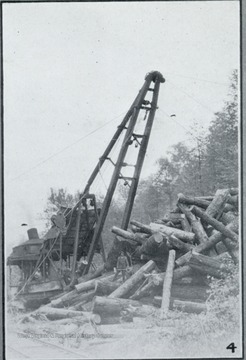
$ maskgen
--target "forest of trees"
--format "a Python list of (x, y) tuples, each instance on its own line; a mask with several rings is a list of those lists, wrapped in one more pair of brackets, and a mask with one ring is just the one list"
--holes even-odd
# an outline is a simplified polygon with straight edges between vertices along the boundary
[[(238, 187), (238, 75), (236, 70), (232, 72), (228, 96), (221, 111), (214, 114), (214, 117), (207, 132), (203, 133), (196, 127), (188, 132), (192, 135), (194, 141), (188, 145), (183, 142), (178, 143), (172, 146), (165, 157), (158, 159), (157, 164), (157, 171), (146, 178), (140, 181), (134, 205), (132, 217), (144, 223), (148, 223), (156, 219), (161, 218), (174, 206), (177, 198), (177, 194), (181, 192), (192, 196), (201, 195), (213, 195), (218, 188)], [(54, 190), (52, 188), (45, 211), (45, 217), (48, 226), (50, 217), (58, 208), (61, 205), (73, 206), (78, 199), (79, 191), (73, 196), (63, 189)], [(106, 250), (111, 242), (112, 236), (110, 229), (113, 225), (120, 225), (120, 221), (122, 217), (122, 208), (123, 202), (115, 200), (112, 203), (104, 230), (104, 235)], [(121, 195), (124, 199), (124, 190), (120, 188)], [(99, 197), (99, 204), (103, 199)]]
[(134, 214), (138, 217), (140, 221), (146, 222), (160, 218), (174, 206), (177, 198), (177, 194), (182, 192), (188, 195), (194, 196), (213, 195), (218, 188), (238, 187), (238, 76), (236, 69), (232, 74), (228, 96), (221, 111), (214, 114), (214, 117), (207, 132), (204, 135), (196, 128), (189, 133), (193, 135), (193, 145), (188, 146), (183, 141), (172, 146), (167, 155), (168, 156), (159, 159), (157, 171), (148, 178), (141, 181), (139, 187), (134, 208)]

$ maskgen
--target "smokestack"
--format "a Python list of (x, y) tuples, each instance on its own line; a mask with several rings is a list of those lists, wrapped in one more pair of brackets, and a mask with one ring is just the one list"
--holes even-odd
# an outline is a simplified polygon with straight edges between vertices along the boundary
[(27, 229), (28, 238), (29, 240), (34, 239), (39, 239), (39, 237), (38, 233), (37, 228), (32, 228), (28, 230)]

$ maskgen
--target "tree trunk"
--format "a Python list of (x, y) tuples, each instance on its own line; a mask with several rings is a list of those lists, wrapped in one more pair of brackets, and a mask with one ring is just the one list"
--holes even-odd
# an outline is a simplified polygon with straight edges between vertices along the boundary
[(226, 212), (228, 213), (223, 213), (219, 219), (217, 219), (225, 225), (225, 226), (229, 224), (234, 221), (237, 217), (233, 212)]
[(171, 221), (173, 224), (177, 224), (181, 222), (181, 221), (184, 217), (183, 214), (177, 213), (170, 213), (166, 215), (165, 215), (163, 219), (161, 219), (162, 223)]
[[(211, 248), (224, 239), (224, 235), (217, 231), (215, 231), (210, 237), (208, 242), (200, 244), (194, 248), (194, 251), (197, 253), (202, 253), (206, 251)], [(189, 259), (191, 255), (191, 252), (187, 252), (187, 253), (183, 255), (175, 261), (176, 265), (181, 266), (185, 265)], [(235, 232), (239, 231), (238, 230), (238, 222), (236, 218), (234, 221), (226, 226), (229, 229)]]
[(196, 207), (193, 207), (192, 210), (193, 213), (212, 226), (217, 230), (221, 232), (224, 236), (229, 238), (236, 242), (238, 242), (238, 235), (223, 225), (222, 223), (206, 214), (205, 212)]
[[(227, 200), (227, 203), (236, 207), (238, 207), (238, 195), (236, 195), (232, 196), (231, 193)], [(203, 200), (212, 201), (214, 198), (214, 196), (198, 196), (200, 197), (195, 197), (196, 199)], [(228, 189), (223, 189), (224, 191)], [(230, 194), (230, 191), (228, 188), (229, 192)]]
[(173, 302), (173, 309), (177, 309), (188, 313), (196, 313), (198, 314), (202, 312), (206, 312), (207, 310), (206, 304), (198, 302), (194, 302), (177, 300), (175, 299)]
[(154, 261), (151, 260), (143, 266), (134, 274), (127, 280), (117, 289), (111, 294), (108, 296), (111, 298), (120, 298), (124, 296), (139, 282), (144, 278), (144, 273), (152, 271), (155, 267), (156, 266), (154, 262)]
[(194, 246), (188, 243), (185, 243), (173, 235), (169, 236), (167, 244), (172, 248), (177, 249), (178, 249), (183, 252), (187, 252), (193, 249), (194, 247)]
[(73, 306), (79, 304), (77, 303), (83, 304), (81, 303), (85, 304), (90, 301), (92, 300), (96, 293), (95, 290), (91, 290), (91, 291), (85, 293), (81, 293), (77, 295), (77, 298), (72, 300), (72, 301), (66, 303), (66, 306)]
[[(207, 209), (211, 202), (197, 197), (189, 197), (182, 194), (178, 194), (178, 201), (179, 203), (183, 203), (187, 205), (194, 205), (200, 207), (204, 209)], [(224, 212), (232, 211), (234, 207), (233, 206), (229, 204), (225, 204), (224, 208)]]
[(141, 237), (135, 234), (125, 230), (119, 228), (115, 226), (113, 226), (111, 230), (113, 233), (125, 239), (129, 239), (135, 242), (137, 243), (135, 244), (143, 244), (145, 240), (143, 239), (141, 239)]
[(109, 274), (111, 275), (104, 276), (90, 280), (87, 281), (79, 284), (74, 286), (76, 290), (78, 294), (79, 293), (87, 291), (94, 289), (95, 289), (95, 285), (98, 280), (112, 280), (114, 278), (114, 274)]
[(194, 232), (199, 243), (204, 243), (208, 241), (208, 237), (200, 221), (196, 219), (195, 215), (187, 208), (184, 205), (180, 204), (178, 205), (181, 211), (185, 214), (187, 218), (190, 222), (192, 227), (193, 232)]
[(224, 237), (222, 237), (222, 241), (228, 253), (229, 253), (235, 264), (238, 264), (239, 262), (239, 258), (238, 249), (232, 246), (232, 245), (229, 239), (228, 239)]
[(167, 236), (173, 235), (186, 242), (193, 242), (195, 238), (195, 234), (194, 234), (191, 232), (186, 232), (182, 230), (174, 228), (171, 228), (167, 226), (153, 223), (151, 223), (150, 226), (153, 232), (160, 232)]
[(110, 294), (114, 291), (120, 286), (121, 282), (121, 280), (115, 281), (115, 282), (107, 280), (97, 280), (95, 286), (95, 291), (97, 295), (101, 296), (105, 296)]
[(152, 260), (156, 262), (156, 263), (160, 262), (158, 263), (165, 263), (166, 259), (166, 257), (162, 257), (149, 254), (148, 255), (146, 254), (141, 254), (140, 257), (141, 260), (146, 261)]
[(151, 226), (148, 226), (137, 221), (133, 220), (131, 220), (130, 223), (135, 226), (143, 232), (151, 235), (153, 234), (153, 232), (150, 227)]
[[(141, 299), (143, 297), (147, 296), (152, 293), (153, 289), (157, 286), (162, 286), (164, 280), (165, 274), (165, 272), (150, 276), (152, 278), (148, 284), (147, 284), (142, 288), (134, 293), (130, 298), (130, 299), (135, 300)], [(173, 277), (173, 281), (177, 280), (183, 277), (188, 276), (192, 274), (192, 270), (188, 265), (184, 266), (174, 270)]]
[(231, 188), (229, 189), (230, 191), (231, 196), (236, 195), (238, 195), (239, 191), (238, 193), (238, 188)]
[(183, 213), (184, 217), (181, 221), (181, 225), (183, 230), (187, 232), (191, 232), (192, 231), (191, 226), (188, 221), (187, 216), (186, 218), (185, 213), (184, 215)]
[(226, 275), (227, 271), (225, 265), (215, 258), (211, 258), (211, 257), (196, 253), (191, 253), (191, 256), (188, 262), (188, 265), (192, 268), (198, 270), (198, 271), (203, 273), (208, 274), (217, 278), (224, 278)]
[(210, 201), (205, 200), (196, 198), (197, 197), (190, 197), (186, 196), (181, 193), (179, 193), (178, 196), (178, 201), (179, 203), (183, 203), (189, 205), (195, 205), (201, 207), (205, 209), (210, 205)]
[(60, 308), (68, 306), (69, 303), (73, 301), (73, 300), (77, 298), (78, 294), (77, 290), (75, 289), (63, 295), (56, 299), (51, 301), (50, 306), (56, 308)]
[(163, 289), (162, 299), (161, 312), (161, 318), (165, 318), (168, 312), (169, 308), (171, 292), (171, 289), (173, 277), (173, 273), (175, 262), (175, 257), (176, 253), (175, 250), (170, 250), (169, 254), (167, 267), (164, 280)]
[(147, 239), (145, 241), (141, 246), (137, 248), (135, 254), (140, 257), (142, 253), (147, 255), (150, 254), (156, 256), (168, 253), (168, 248), (166, 245), (167, 238), (163, 238), (163, 235), (160, 233), (156, 233), (152, 235)]
[(206, 210), (206, 214), (211, 217), (214, 218), (219, 218), (221, 215), (228, 199), (230, 195), (229, 189), (222, 189), (217, 190), (213, 199)]
[(238, 195), (233, 195), (235, 196), (230, 196), (227, 201), (229, 205), (230, 204), (233, 205), (237, 210), (238, 206), (238, 202), (239, 198)]
[[(50, 320), (55, 320), (67, 318), (71, 318), (84, 316), (84, 313), (80, 311), (73, 311), (64, 309), (60, 309), (44, 306), (42, 307), (41, 307), (34, 313), (38, 314), (37, 313), (43, 314)], [(87, 318), (85, 314), (85, 319)]]
[(207, 289), (208, 291), (209, 287), (205, 286), (187, 285), (179, 285), (173, 284), (171, 291), (171, 297), (177, 299), (182, 300), (201, 301), (206, 301), (208, 297)]
[(134, 300), (116, 298), (104, 297), (96, 296), (93, 301), (92, 312), (98, 314), (103, 318), (107, 317), (111, 317), (120, 316), (122, 311), (123, 311), (127, 310), (132, 308), (131, 307), (139, 308), (143, 307), (143, 311), (145, 311), (146, 306), (139, 302)]
[(91, 311), (91, 307), (89, 310), (87, 307), (88, 304), (92, 302), (91, 301), (87, 302), (88, 301), (84, 300), (80, 302), (79, 302), (74, 305), (69, 307), (68, 310), (81, 311)]
[[(208, 286), (200, 285), (178, 284), (173, 281), (173, 284), (171, 290), (171, 298), (179, 299), (179, 300), (200, 301), (206, 301), (208, 297), (208, 292), (207, 292), (209, 288)], [(152, 290), (152, 295), (156, 294), (160, 295), (163, 289), (163, 281), (162, 283), (156, 284), (156, 285)]]
[(98, 314), (96, 314), (100, 316), (101, 320), (100, 325), (104, 325), (119, 324), (121, 323), (121, 317), (119, 316), (112, 316), (102, 317)]

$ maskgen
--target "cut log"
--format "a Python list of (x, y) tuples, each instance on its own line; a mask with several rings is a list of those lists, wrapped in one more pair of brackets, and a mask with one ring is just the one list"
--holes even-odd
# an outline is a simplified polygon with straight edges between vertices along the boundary
[[(56, 325), (76, 324), (80, 324), (92, 322), (97, 325), (101, 324), (101, 318), (99, 314), (94, 314), (90, 312), (86, 311), (77, 311), (75, 312), (82, 314), (79, 316), (75, 316), (71, 318), (70, 317), (52, 321), (52, 325), (53, 323)], [(70, 312), (72, 311), (70, 310), (66, 310)]]
[(141, 307), (137, 307), (133, 306), (130, 305), (125, 312), (132, 315), (132, 317), (142, 317), (144, 318), (153, 314), (157, 311), (156, 310), (153, 306), (143, 304)]
[(100, 315), (101, 321), (100, 325), (104, 325), (119, 324), (121, 323), (121, 317), (119, 316), (111, 316), (101, 317)]
[[(222, 221), (224, 225), (226, 225), (233, 221), (234, 217), (229, 215), (229, 213), (223, 213), (224, 210), (227, 202), (230, 196), (230, 194), (229, 189), (221, 189), (217, 190), (214, 197), (212, 201), (208, 207), (205, 212), (207, 215), (217, 219), (218, 220)], [(212, 252), (212, 251), (216, 252), (211, 247), (209, 254), (210, 255), (217, 255), (213, 253)]]
[[(200, 198), (194, 197), (189, 197), (182, 194), (178, 194), (178, 201), (179, 203), (183, 203), (187, 205), (194, 205), (203, 208), (203, 209), (207, 209), (211, 202)], [(224, 212), (231, 211), (235, 208), (233, 206), (229, 204), (225, 204), (224, 208)]]
[[(217, 231), (215, 231), (209, 239), (209, 241), (205, 243), (200, 244), (197, 246), (194, 249), (196, 253), (202, 253), (206, 251), (214, 246), (221, 241), (224, 237), (224, 235)], [(176, 265), (181, 266), (185, 265), (189, 259), (191, 255), (190, 251), (176, 260)], [(226, 226), (229, 229), (235, 232), (239, 231), (238, 230), (238, 222), (236, 218), (234, 221)]]
[(85, 303), (86, 305), (85, 301), (82, 301), (80, 302), (75, 305), (69, 307), (68, 310), (79, 311), (87, 311), (84, 307)]
[(105, 296), (110, 294), (114, 291), (120, 286), (121, 282), (121, 280), (115, 281), (115, 282), (107, 280), (97, 280), (95, 286), (95, 291), (98, 296)]
[(163, 219), (160, 220), (165, 223), (170, 221), (174, 224), (179, 224), (182, 220), (184, 218), (183, 214), (177, 213), (170, 213), (166, 215), (165, 215)]
[(56, 299), (51, 301), (50, 306), (56, 308), (60, 308), (68, 306), (68, 304), (72, 302), (73, 300), (77, 298), (78, 294), (77, 290), (75, 289), (63, 295)]
[(239, 198), (238, 195), (233, 195), (235, 196), (230, 196), (227, 201), (228, 203), (232, 205), (237, 209), (238, 207), (238, 202)]
[(189, 313), (196, 313), (198, 314), (202, 312), (206, 312), (207, 310), (206, 304), (198, 302), (194, 302), (177, 300), (175, 299), (173, 302), (173, 309), (181, 310), (181, 311)]
[(181, 250), (183, 252), (187, 252), (193, 249), (194, 247), (194, 246), (188, 243), (185, 243), (173, 235), (170, 235), (168, 239), (167, 245), (169, 245), (171, 249), (173, 249), (172, 248)]
[(95, 289), (95, 287), (96, 279), (91, 279), (93, 280), (89, 280), (85, 282), (75, 285), (75, 289), (77, 293), (77, 294), (91, 290)]
[[(82, 315), (84, 318), (84, 313), (80, 311), (74, 311), (63, 309), (59, 309), (50, 307), (42, 306), (44, 307), (40, 307), (35, 313), (36, 314), (43, 314), (50, 320), (55, 320), (67, 318), (81, 317)], [(85, 314), (85, 319), (87, 318)]]
[(187, 285), (181, 285), (173, 284), (172, 286), (171, 293), (171, 297), (177, 299), (182, 300), (186, 300), (195, 301), (197, 300), (202, 301), (206, 301), (209, 295), (207, 291), (210, 290), (208, 286)]
[(130, 299), (134, 300), (138, 300), (142, 298), (143, 297), (150, 295), (153, 290), (154, 286), (155, 287), (152, 281), (148, 283), (140, 289), (137, 290), (130, 298)]
[[(93, 299), (90, 301), (82, 304), (84, 305), (81, 306), (81, 310), (83, 311), (87, 311), (91, 312), (92, 310), (92, 303)], [(75, 307), (77, 306), (76, 304)]]
[(165, 235), (169, 236), (173, 234), (173, 235), (186, 242), (193, 242), (195, 238), (195, 234), (191, 232), (186, 232), (182, 230), (174, 228), (171, 228), (167, 226), (159, 224), (151, 223), (150, 226), (153, 232), (160, 232), (164, 234)]
[(185, 213), (184, 215), (183, 213), (184, 217), (181, 221), (181, 225), (183, 230), (187, 232), (191, 232), (192, 230), (191, 226), (186, 216), (185, 217)]
[(210, 201), (205, 200), (194, 197), (190, 197), (186, 196), (181, 193), (179, 193), (178, 196), (178, 201), (179, 203), (183, 203), (189, 205), (195, 205), (199, 207), (201, 207), (205, 209), (210, 205)]
[[(143, 312), (147, 311), (146, 310), (147, 305), (143, 305), (143, 304), (137, 301), (128, 299), (124, 299), (114, 298), (95, 296), (94, 300), (93, 301), (92, 312), (98, 314), (103, 318), (107, 317), (108, 316), (114, 317), (116, 316), (120, 316), (122, 311), (125, 311), (132, 308), (143, 308)], [(139, 310), (140, 314), (141, 310)]]
[[(233, 197), (230, 193), (230, 191), (228, 188), (230, 196), (228, 197), (227, 202), (227, 203), (236, 207), (237, 209), (238, 205), (238, 195), (234, 195)], [(203, 200), (212, 201), (214, 198), (214, 196), (198, 196), (200, 197), (195, 197), (196, 199)], [(228, 189), (223, 189), (224, 191)]]
[(214, 196), (210, 195), (211, 196), (197, 196), (194, 198), (201, 200), (206, 200), (211, 202), (213, 200)]
[(152, 260), (157, 263), (159, 262), (161, 263), (165, 263), (167, 259), (166, 257), (162, 257), (146, 254), (141, 254), (140, 257), (141, 260), (146, 261)]
[(230, 189), (230, 193), (233, 197), (233, 195), (238, 195), (239, 191), (238, 192), (238, 188), (230, 188), (229, 191)]
[(170, 221), (166, 223), (160, 222), (162, 223), (155, 222), (155, 223), (163, 225), (161, 224), (163, 224), (171, 228), (179, 229), (182, 230), (182, 226), (181, 223), (174, 224), (174, 223)]
[(239, 263), (239, 259), (238, 248), (234, 246), (233, 246), (228, 238), (222, 237), (222, 241), (226, 249), (230, 255), (236, 265), (237, 264)]
[(155, 262), (151, 260), (143, 266), (134, 274), (119, 287), (113, 293), (108, 296), (111, 298), (120, 298), (124, 296), (138, 283), (144, 278), (144, 273), (152, 271), (155, 267)]
[(133, 233), (139, 232), (139, 228), (137, 226), (130, 224), (130, 228)]
[(217, 278), (224, 278), (226, 275), (228, 271), (225, 265), (219, 261), (215, 258), (211, 258), (211, 257), (196, 253), (192, 252), (188, 264), (191, 268), (198, 270), (200, 272), (213, 276)]
[(212, 226), (217, 230), (221, 232), (225, 237), (227, 237), (236, 242), (238, 242), (238, 235), (223, 225), (222, 223), (206, 214), (206, 213), (198, 208), (199, 207), (194, 206), (192, 209), (192, 212), (199, 217), (204, 221)]
[[(208, 242), (209, 239), (208, 236), (201, 223), (195, 216), (187, 207), (182, 204), (178, 204), (178, 206), (182, 212), (186, 215), (187, 218), (190, 222), (192, 229), (196, 236), (196, 238), (199, 244)], [(214, 249), (210, 248), (209, 254), (210, 256), (214, 256), (217, 255), (217, 254)]]
[(145, 240), (143, 237), (143, 239), (139, 236), (135, 234), (128, 231), (122, 229), (115, 226), (113, 226), (111, 230), (113, 233), (125, 239), (129, 239), (135, 242), (137, 243), (135, 244), (139, 244), (141, 245), (144, 241)]
[(74, 286), (76, 290), (78, 294), (79, 293), (95, 289), (95, 287), (96, 281), (101, 280), (112, 280), (114, 278), (114, 274), (112, 274), (98, 278), (93, 279), (79, 284)]
[(233, 212), (226, 212), (228, 213), (223, 213), (219, 219), (217, 219), (225, 225), (227, 225), (234, 221), (237, 217), (238, 218)]
[[(149, 283), (144, 286), (143, 288), (138, 291), (135, 292), (130, 298), (130, 299), (135, 300), (141, 299), (143, 297), (147, 296), (152, 293), (153, 289), (157, 286), (162, 286), (164, 280), (165, 274), (165, 272), (150, 276), (152, 277), (152, 278)], [(184, 266), (174, 270), (173, 277), (173, 281), (177, 280), (183, 277), (188, 276), (192, 274), (192, 270), (188, 265)]]
[(220, 189), (218, 190), (217, 190), (214, 197), (212, 201), (209, 205), (206, 210), (206, 214), (211, 217), (214, 218), (219, 218), (221, 215), (223, 211), (227, 201), (230, 195), (229, 189)]
[(77, 303), (82, 303), (86, 304), (88, 302), (92, 300), (96, 293), (95, 289), (85, 293), (81, 293), (74, 299), (66, 304), (66, 306), (73, 306), (79, 304)]
[[(183, 284), (179, 284), (173, 280), (173, 284), (171, 290), (171, 298), (179, 299), (179, 300), (200, 301), (206, 301), (208, 297), (208, 293), (209, 287), (205, 285), (197, 285)], [(161, 294), (163, 289), (163, 281), (161, 285), (159, 284), (152, 289), (152, 295), (155, 294)]]
[(131, 220), (130, 223), (135, 226), (143, 232), (151, 235), (152, 233), (153, 235), (153, 232), (150, 227), (151, 226), (148, 226), (137, 221), (133, 220)]
[(189, 220), (192, 227), (193, 232), (194, 232), (199, 243), (203, 243), (208, 241), (208, 237), (201, 223), (195, 216), (191, 211), (182, 204), (180, 204), (178, 205), (180, 209), (186, 216), (188, 220)]
[[(79, 316), (71, 318), (66, 318), (57, 320), (53, 320), (52, 323), (52, 325), (61, 325), (76, 324), (85, 323), (85, 319), (84, 316)], [(94, 315), (96, 315), (97, 314), (92, 314), (91, 313), (92, 319)], [(73, 309), (68, 309), (71, 310)]]
[(147, 239), (145, 241), (142, 245), (143, 246), (138, 247), (135, 252), (136, 256), (141, 256), (141, 254), (145, 254), (149, 255), (160, 256), (168, 253), (168, 248), (166, 244), (167, 240), (167, 237), (163, 238), (165, 237), (162, 234), (157, 232), (152, 235)]
[(162, 301), (161, 310), (161, 319), (165, 318), (168, 312), (170, 303), (171, 289), (173, 278), (173, 273), (175, 262), (175, 258), (176, 254), (175, 250), (170, 250), (169, 254), (167, 267), (164, 280), (163, 287)]

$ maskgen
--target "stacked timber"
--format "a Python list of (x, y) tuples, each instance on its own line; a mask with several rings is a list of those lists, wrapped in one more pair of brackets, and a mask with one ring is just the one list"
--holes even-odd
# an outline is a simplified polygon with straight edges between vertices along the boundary
[[(117, 244), (130, 244), (134, 262), (124, 283), (121, 276), (117, 279), (112, 271), (107, 273), (102, 266), (94, 273), (79, 279), (79, 283), (69, 291), (53, 300), (39, 311), (50, 320), (60, 320), (69, 317), (77, 317), (86, 322), (91, 321), (97, 324), (105, 324), (120, 323), (126, 321), (133, 321), (135, 317), (145, 317), (158, 312), (161, 318), (166, 319), (170, 310), (177, 309), (182, 311), (199, 313), (206, 310), (206, 301), (208, 297), (208, 277), (223, 278), (228, 275), (228, 260), (237, 265), (239, 260), (238, 253), (239, 242), (238, 229), (238, 194), (236, 189), (219, 189), (214, 196), (190, 197), (179, 193), (176, 208), (162, 219), (148, 224), (144, 224), (135, 219), (130, 220), (131, 228), (126, 231), (115, 226), (111, 230), (117, 237)], [(117, 250), (114, 242), (114, 254), (123, 249), (120, 245)]]

